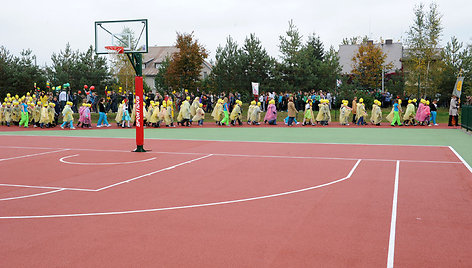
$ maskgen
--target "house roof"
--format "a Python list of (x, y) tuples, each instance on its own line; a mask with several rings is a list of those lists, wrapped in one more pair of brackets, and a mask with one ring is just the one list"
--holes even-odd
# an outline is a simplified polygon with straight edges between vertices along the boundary
[(143, 62), (146, 66), (147, 67), (143, 69), (143, 75), (148, 76), (153, 76), (157, 75), (158, 71), (158, 69), (154, 67), (156, 63), (160, 64), (161, 63), (167, 58), (165, 57), (170, 57), (175, 53), (179, 51), (178, 47), (172, 46), (152, 46), (148, 48), (148, 53), (143, 54)]
[[(156, 76), (159, 70), (159, 69), (155, 67), (155, 64), (159, 64), (163, 62), (167, 57), (172, 57), (173, 54), (179, 51), (178, 47), (172, 46), (149, 46), (148, 49), (148, 53), (143, 53), (143, 64), (145, 64), (145, 68), (143, 70), (143, 76)], [(204, 66), (211, 71), (212, 69), (212, 65), (206, 61), (204, 61), (203, 66)]]

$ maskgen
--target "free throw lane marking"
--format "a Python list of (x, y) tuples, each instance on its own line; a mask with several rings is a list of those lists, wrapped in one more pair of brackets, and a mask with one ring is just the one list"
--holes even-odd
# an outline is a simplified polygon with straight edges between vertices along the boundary
[(147, 209), (139, 210), (119, 211), (109, 212), (85, 213), (69, 214), (60, 214), (28, 216), (0, 216), (0, 219), (27, 219), (50, 218), (77, 217), (86, 216), (118, 215), (162, 211), (184, 209), (190, 208), (205, 207), (237, 203), (245, 202), (264, 199), (288, 195), (307, 191), (328, 186), (334, 184), (344, 181), (350, 178), (358, 166), (361, 161), (359, 158), (346, 177), (333, 181), (323, 184), (301, 189), (285, 192), (274, 194), (255, 197), (250, 198), (240, 199), (218, 202), (200, 204), (180, 206), (160, 208)]
[(145, 174), (139, 176), (123, 181), (97, 189), (97, 191), (101, 191), (109, 188), (114, 187), (121, 184), (126, 183), (145, 177), (155, 174), (165, 171), (173, 169), (180, 166), (194, 162), (200, 160), (210, 157), (213, 154), (209, 154), (202, 157), (197, 158), (187, 161), (181, 163), (165, 168), (155, 171)]
[(392, 212), (390, 230), (389, 244), (388, 251), (387, 268), (393, 268), (394, 262), (395, 239), (396, 227), (397, 210), (398, 196), (398, 185), (399, 175), (400, 161), (397, 161), (396, 164), (395, 180), (394, 187), (393, 201), (392, 208)]
[(79, 154), (75, 154), (75, 155), (66, 156), (59, 159), (59, 161), (66, 164), (81, 165), (110, 165), (129, 164), (138, 163), (150, 161), (157, 159), (156, 157), (151, 158), (147, 159), (134, 161), (126, 162), (122, 162), (104, 163), (94, 163), (96, 162), (88, 163), (72, 162), (64, 160), (66, 159), (74, 157), (79, 156)]

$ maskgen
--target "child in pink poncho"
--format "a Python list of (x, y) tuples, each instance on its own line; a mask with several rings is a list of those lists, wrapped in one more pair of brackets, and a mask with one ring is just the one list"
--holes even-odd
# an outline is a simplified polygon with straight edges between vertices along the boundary
[(424, 114), (423, 116), (424, 108), (424, 101), (422, 98), (421, 100), (417, 110), (415, 118), (418, 122), (420, 122), (424, 121)]
[(265, 123), (269, 123), (269, 125), (276, 125), (277, 113), (277, 111), (275, 105), (275, 99), (274, 101), (273, 99), (269, 101), (269, 104), (264, 120)]
[(429, 104), (429, 101), (426, 101), (424, 106), (423, 115), (424, 116), (422, 124), (423, 126), (423, 124), (431, 126), (430, 125), (430, 116), (431, 112)]
[(83, 111), (83, 118), (82, 127), (86, 127), (91, 128), (91, 112), (90, 107), (91, 109), (91, 105), (90, 103), (85, 105), (85, 109)]
[(77, 125), (78, 128), (81, 124), (83, 128), (85, 118), (84, 117), (84, 111), (86, 107), (86, 103), (84, 102), (81, 107), (80, 106), (78, 113), (79, 111), (79, 119)]

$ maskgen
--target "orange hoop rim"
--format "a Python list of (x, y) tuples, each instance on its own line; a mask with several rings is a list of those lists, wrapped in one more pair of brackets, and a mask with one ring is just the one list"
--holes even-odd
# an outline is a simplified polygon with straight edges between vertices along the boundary
[(105, 46), (105, 50), (106, 48), (108, 52), (110, 54), (123, 54), (124, 52), (124, 47), (118, 46)]

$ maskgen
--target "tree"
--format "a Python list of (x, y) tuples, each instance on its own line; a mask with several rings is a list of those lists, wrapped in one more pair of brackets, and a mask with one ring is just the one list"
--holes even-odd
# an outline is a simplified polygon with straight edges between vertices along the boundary
[(468, 44), (466, 48), (460, 53), (461, 63), (461, 67), (463, 72), (462, 75), (464, 76), (463, 93), (461, 97), (465, 99), (465, 96), (472, 96), (472, 44)]
[(70, 83), (72, 87), (78, 87), (80, 84), (78, 76), (80, 75), (76, 67), (79, 60), (79, 51), (72, 51), (69, 43), (67, 43), (64, 51), (61, 50), (58, 54), (53, 53), (51, 57), (52, 63), (52, 67), (47, 67), (48, 79), (53, 85), (61, 85), (66, 83)]
[(431, 3), (427, 12), (423, 4), (416, 6), (414, 10), (415, 17), (412, 25), (407, 33), (407, 38), (406, 42), (408, 46), (406, 66), (407, 70), (407, 91), (411, 94), (417, 91), (417, 88), (423, 87), (420, 94), (424, 96), (428, 95), (433, 96), (438, 92), (438, 85), (433, 83), (433, 78), (438, 76), (441, 71), (441, 56), (439, 44), (441, 40), (442, 30), (441, 22), (442, 16), (439, 12), (437, 3)]
[[(302, 37), (300, 34), (298, 28), (294, 24), (291, 19), (289, 22), (289, 27), (286, 32), (286, 36), (279, 36), (280, 43), (279, 48), (281, 55), (282, 62), (278, 66), (278, 70), (282, 86), (289, 90), (301, 89), (303, 82), (299, 79), (303, 77), (303, 69), (300, 65), (300, 52), (302, 48)], [(299, 72), (302, 70), (302, 73)]]
[(100, 88), (104, 88), (110, 78), (110, 72), (105, 58), (101, 56), (95, 55), (94, 51), (91, 45), (86, 52), (74, 51), (71, 49), (70, 44), (66, 44), (66, 47), (64, 51), (61, 50), (58, 54), (54, 53), (51, 58), (53, 63), (52, 66), (46, 67), (47, 76), (49, 81), (55, 86), (69, 83), (72, 89), (78, 90), (82, 88), (83, 85), (94, 85), (98, 91)]
[(269, 56), (266, 50), (262, 47), (261, 42), (254, 34), (250, 34), (245, 40), (243, 47), (242, 46), (240, 61), (242, 72), (242, 76), (241, 80), (242, 84), (239, 88), (251, 96), (252, 89), (251, 82), (260, 82), (260, 91), (269, 90), (274, 90), (274, 88), (269, 87), (275, 64), (275, 60)]
[(367, 36), (362, 37), (360, 36), (353, 36), (355, 37), (347, 38), (343, 38), (341, 45), (359, 45), (365, 43), (369, 40), (369, 37)]
[(184, 33), (184, 34), (177, 33), (177, 37), (176, 46), (179, 50), (179, 52), (173, 54), (168, 68), (166, 73), (165, 78), (169, 83), (170, 87), (174, 89), (183, 89), (196, 90), (197, 84), (200, 78), (201, 67), (204, 61), (208, 56), (206, 49), (194, 38), (193, 33), (189, 34)]
[(168, 92), (170, 88), (169, 82), (166, 79), (165, 75), (167, 71), (170, 64), (170, 59), (171, 58), (167, 57), (165, 59), (160, 65), (158, 69), (158, 73), (156, 75), (155, 80), (155, 84), (157, 89), (162, 92)]
[(442, 52), (443, 64), (441, 67), (441, 75), (434, 81), (438, 84), (439, 92), (439, 98), (441, 103), (446, 103), (448, 102), (455, 84), (457, 76), (460, 74), (464, 77), (463, 94), (461, 94), (461, 98), (464, 96), (471, 95), (472, 93), (471, 87), (472, 83), (472, 45), (470, 44), (464, 48), (464, 44), (458, 41), (457, 37), (452, 37), (450, 43), (449, 41)]
[(319, 88), (328, 90), (336, 87), (337, 80), (341, 73), (341, 67), (339, 63), (339, 57), (336, 51), (332, 45), (329, 50), (325, 54), (320, 70), (319, 76), (321, 77), (320, 81)]
[(13, 56), (3, 45), (0, 49), (0, 96), (4, 96), (7, 93), (19, 94), (20, 96), (33, 89), (34, 83), (36, 83), (38, 87), (45, 89), (46, 85), (46, 78), (43, 70), (35, 64), (36, 59), (35, 55), (33, 55), (31, 50), (24, 50), (20, 53), (20, 57)]
[(215, 66), (212, 71), (211, 79), (218, 92), (228, 92), (234, 89), (241, 89), (241, 82), (243, 71), (241, 64), (242, 64), (241, 60), (242, 52), (237, 43), (233, 40), (231, 36), (227, 36), (225, 47), (218, 46), (216, 53), (216, 62)]
[(78, 70), (81, 75), (79, 77), (79, 85), (94, 85), (98, 89), (104, 89), (108, 83), (110, 79), (110, 72), (108, 67), (106, 58), (95, 54), (92, 46), (89, 46), (87, 51), (79, 54)]
[(374, 45), (373, 42), (368, 42), (360, 45), (356, 54), (352, 59), (353, 63), (353, 68), (352, 72), (355, 76), (355, 78), (361, 86), (367, 89), (377, 89), (381, 87), (382, 73), (383, 70), (387, 70), (393, 67), (392, 63), (385, 63), (387, 55), (384, 53), (379, 45)]

